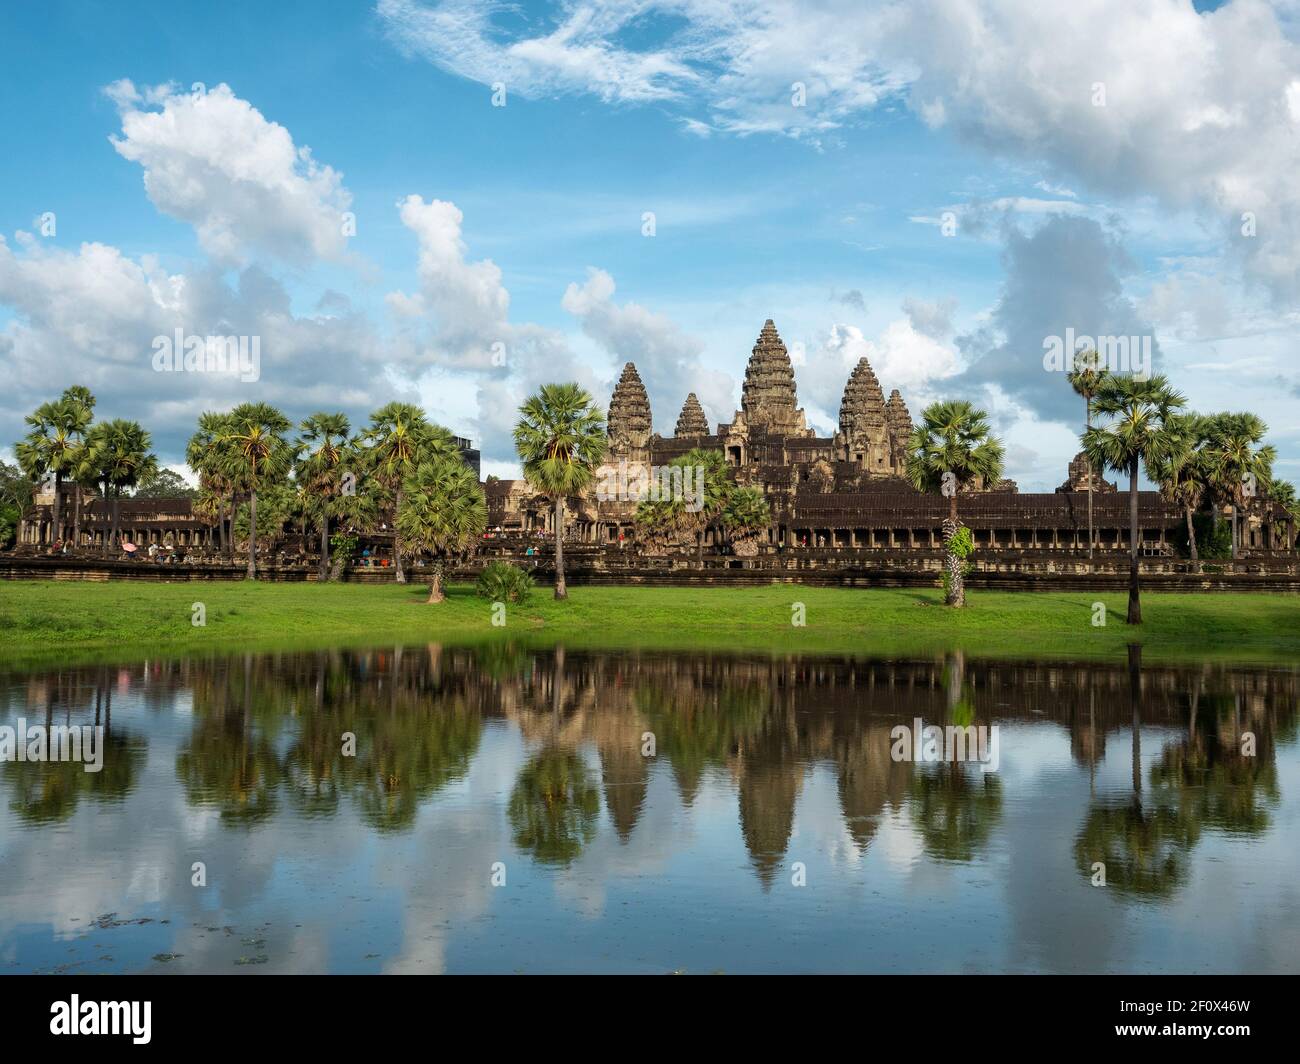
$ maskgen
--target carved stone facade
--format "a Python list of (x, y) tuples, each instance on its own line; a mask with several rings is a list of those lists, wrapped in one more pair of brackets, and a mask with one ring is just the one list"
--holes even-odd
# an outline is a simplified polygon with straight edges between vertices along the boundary
[(652, 432), (652, 414), (647, 392), (633, 363), (627, 361), (613, 392), (607, 416), (607, 429), (611, 452), (630, 460), (644, 461)]
[(1113, 493), (1117, 491), (1116, 483), (1105, 481), (1090, 465), (1084, 452), (1079, 452), (1069, 464), (1067, 481), (1055, 490), (1059, 493), (1074, 492), (1087, 492), (1090, 479), (1094, 493)]
[[(649, 399), (632, 363), (627, 364), (614, 391), (608, 415), (609, 457), (596, 482), (617, 469), (630, 482), (695, 448), (722, 451), (736, 483), (761, 489), (769, 505), (773, 524), (755, 540), (760, 550), (814, 547), (878, 550), (919, 549), (939, 551), (947, 501), (915, 491), (906, 480), (906, 453), (914, 424), (900, 391), (885, 392), (866, 358), (859, 361), (845, 384), (836, 433), (823, 438), (810, 428), (798, 403), (794, 366), (773, 321), (766, 321), (752, 349), (744, 380), (741, 409), (712, 433), (696, 394), (688, 393), (672, 436), (653, 434)], [(1087, 550), (1086, 462), (1079, 456), (1070, 465), (1070, 481), (1055, 493), (1020, 493), (1014, 481), (1005, 479), (961, 497), (960, 516), (972, 528), (979, 550)], [(572, 539), (636, 548), (635, 499), (592, 496), (569, 500)], [(521, 481), (489, 485), (490, 524), (506, 531), (549, 532), (553, 506)], [(1163, 551), (1181, 528), (1183, 514), (1152, 491), (1139, 495), (1143, 534)], [(1095, 490), (1113, 497), (1096, 508), (1099, 545), (1121, 551), (1127, 547), (1128, 500), (1114, 497), (1114, 486), (1098, 479)], [(1264, 532), (1251, 536), (1251, 547), (1269, 547), (1272, 542)], [(710, 530), (704, 542), (713, 546), (723, 541)]]
[(709, 435), (709, 428), (707, 419), (702, 407), (695, 393), (691, 392), (687, 396), (676, 424), (674, 437), (701, 437)]

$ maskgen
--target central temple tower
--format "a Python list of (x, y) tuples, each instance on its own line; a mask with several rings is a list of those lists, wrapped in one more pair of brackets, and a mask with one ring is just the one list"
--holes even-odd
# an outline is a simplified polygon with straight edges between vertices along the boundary
[(742, 393), (742, 409), (745, 424), (750, 432), (797, 436), (808, 435), (804, 411), (798, 408), (793, 368), (786, 346), (780, 337), (772, 320), (768, 319), (763, 326), (748, 363)]

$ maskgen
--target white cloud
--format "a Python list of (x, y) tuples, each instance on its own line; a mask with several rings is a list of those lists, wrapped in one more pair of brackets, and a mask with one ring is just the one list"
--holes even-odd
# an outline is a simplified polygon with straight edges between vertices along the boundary
[(254, 253), (265, 253), (296, 264), (343, 257), (346, 244), (344, 217), (352, 202), (338, 172), (313, 160), (310, 148), (297, 146), (288, 131), (221, 84), (205, 92), (181, 92), (170, 85), (141, 91), (124, 79), (107, 87), (105, 93), (119, 106), (122, 134), (110, 139), (120, 155), (143, 166), (146, 193), (158, 209), (193, 226), (206, 253), (224, 263), (243, 263)]
[[(688, 132), (772, 133), (806, 137), (817, 142), (883, 104), (905, 96), (923, 121), (1002, 157), (1026, 160), (1044, 169), (1056, 188), (1062, 180), (1128, 201), (1152, 195), (1173, 212), (1193, 207), (1235, 249), (1249, 272), (1284, 300), (1300, 293), (1300, 139), (1295, 136), (1300, 104), (1300, 53), (1289, 35), (1298, 32), (1294, 6), (1235, 0), (1202, 14), (1185, 0), (1084, 0), (1064, 5), (1031, 0), (916, 0), (867, 4), (852, 0), (634, 0), (563, 3), (553, 17), (516, 21), (512, 30), (491, 22), (490, 10), (462, 1), (381, 0), (378, 11), (393, 37), (446, 70), (487, 83), (500, 79), (533, 96), (583, 92), (617, 102), (655, 102), (673, 108)], [(1022, 211), (1071, 211), (1063, 202), (1023, 199), (1006, 204)], [(1256, 236), (1241, 234), (1244, 212), (1256, 216)], [(641, 50), (623, 42), (640, 30)], [(796, 86), (802, 86), (803, 106), (794, 106)]]
[(670, 435), (688, 391), (695, 391), (711, 422), (729, 421), (735, 409), (735, 383), (728, 374), (706, 368), (702, 363), (703, 343), (683, 332), (672, 320), (633, 302), (614, 303), (615, 281), (606, 271), (590, 267), (585, 284), (570, 283), (561, 300), (563, 308), (579, 320), (584, 333), (603, 347), (620, 368), (625, 361), (634, 362), (650, 397), (657, 430)]

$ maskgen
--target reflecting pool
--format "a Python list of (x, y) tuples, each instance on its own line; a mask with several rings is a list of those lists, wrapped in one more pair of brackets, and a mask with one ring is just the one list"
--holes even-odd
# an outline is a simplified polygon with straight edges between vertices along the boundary
[[(951, 653), (925, 660), (542, 650), (499, 644), (195, 658), (0, 676), (0, 724), (17, 737), (60, 725), (102, 727), (102, 765), (9, 759), (0, 764), (0, 972), (1292, 972), (1300, 970), (1300, 772), (1297, 669), (1143, 667), (1138, 658), (1114, 665), (982, 661)], [(997, 763), (898, 757), (900, 731), (916, 725), (997, 730)]]

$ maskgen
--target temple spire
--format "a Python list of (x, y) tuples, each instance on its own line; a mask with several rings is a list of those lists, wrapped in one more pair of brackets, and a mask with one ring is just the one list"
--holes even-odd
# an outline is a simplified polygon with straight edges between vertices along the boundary
[(695, 393), (691, 392), (687, 396), (677, 422), (674, 435), (678, 437), (686, 437), (705, 436), (709, 435), (709, 427), (707, 419), (700, 403)]
[(645, 448), (649, 441), (652, 429), (651, 408), (646, 390), (633, 363), (627, 361), (612, 394), (607, 417), (607, 431), (612, 451), (619, 452)]
[(887, 410), (881, 386), (867, 359), (862, 356), (846, 383), (839, 414), (839, 429), (846, 435), (876, 436), (887, 424)]
[(786, 346), (780, 337), (772, 320), (768, 319), (763, 326), (748, 363), (742, 393), (742, 409), (750, 428), (765, 432), (803, 435), (807, 432), (802, 410), (798, 410), (793, 367)]

